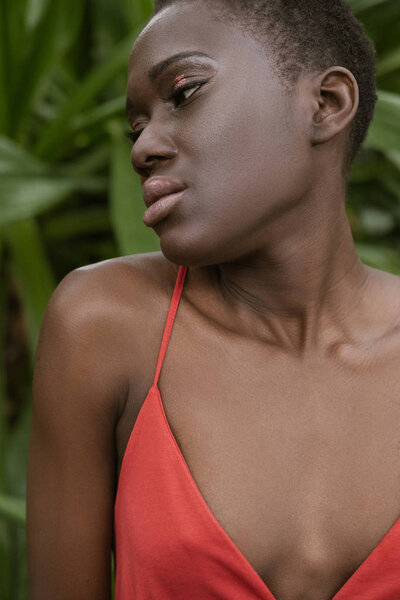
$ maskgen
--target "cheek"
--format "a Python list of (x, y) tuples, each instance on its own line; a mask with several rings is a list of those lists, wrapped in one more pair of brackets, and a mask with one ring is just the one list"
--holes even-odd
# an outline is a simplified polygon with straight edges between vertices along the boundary
[(194, 165), (196, 193), (196, 222), (219, 229), (223, 221), (225, 232), (260, 222), (261, 217), (267, 217), (276, 207), (298, 195), (301, 187), (300, 181), (307, 169), (307, 154), (304, 141), (296, 125), (289, 120), (288, 109), (283, 103), (281, 94), (275, 90), (252, 96), (248, 89), (224, 85), (224, 89), (213, 95), (213, 101), (207, 102), (192, 120), (185, 133), (186, 147), (184, 151), (190, 164)]

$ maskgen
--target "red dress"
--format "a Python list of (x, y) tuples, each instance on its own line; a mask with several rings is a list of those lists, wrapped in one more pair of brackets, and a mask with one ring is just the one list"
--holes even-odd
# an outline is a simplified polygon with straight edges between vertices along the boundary
[[(221, 526), (206, 503), (190, 472), (167, 421), (158, 386), (158, 380), (188, 267), (180, 266), (164, 329), (153, 383), (142, 406), (130, 436), (122, 462), (114, 510), (116, 576), (115, 583), (115, 600), (277, 600), (255, 570)], [(375, 548), (331, 600), (400, 600), (400, 516)]]

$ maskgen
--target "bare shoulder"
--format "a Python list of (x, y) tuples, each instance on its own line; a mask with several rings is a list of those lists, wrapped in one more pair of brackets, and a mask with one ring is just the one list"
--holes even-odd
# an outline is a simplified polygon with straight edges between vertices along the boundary
[(137, 315), (139, 324), (143, 321), (141, 311), (148, 310), (150, 300), (155, 298), (154, 292), (162, 293), (169, 290), (177, 271), (178, 266), (171, 263), (159, 252), (152, 252), (118, 257), (86, 265), (75, 269), (66, 275), (58, 285), (51, 298), (50, 303), (62, 303), (69, 316), (77, 318), (87, 323), (96, 322), (101, 319), (103, 328), (109, 326), (114, 330), (119, 324), (123, 325), (129, 313), (129, 320)]
[(57, 287), (49, 303), (58, 305), (58, 313), (65, 316), (66, 323), (87, 345), (91, 345), (91, 355), (113, 366), (111, 373), (123, 387), (123, 381), (134, 375), (136, 366), (140, 375), (141, 361), (135, 361), (135, 356), (141, 355), (152, 327), (157, 322), (157, 315), (163, 316), (173, 287), (179, 266), (167, 260), (161, 252), (152, 252), (118, 257), (79, 267), (67, 274)]
[(117, 257), (83, 266), (76, 269), (66, 276), (76, 285), (85, 289), (90, 298), (92, 292), (100, 293), (102, 299), (108, 301), (112, 298), (122, 307), (127, 300), (130, 305), (133, 299), (137, 310), (144, 302), (146, 308), (149, 297), (153, 297), (153, 292), (157, 290), (161, 292), (169, 290), (177, 274), (178, 266), (166, 259), (161, 251)]
[(74, 272), (91, 271), (113, 271), (117, 273), (119, 269), (132, 269), (145, 275), (160, 275), (167, 270), (177, 270), (178, 266), (167, 259), (160, 250), (154, 252), (140, 253), (116, 257), (82, 266), (74, 270)]

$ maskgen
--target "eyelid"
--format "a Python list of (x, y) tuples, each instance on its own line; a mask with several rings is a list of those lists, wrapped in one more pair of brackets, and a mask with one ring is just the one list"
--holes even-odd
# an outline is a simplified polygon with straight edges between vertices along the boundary
[[(194, 88), (198, 87), (199, 88), (210, 80), (210, 78), (200, 79), (196, 79), (190, 80), (191, 77), (185, 76), (185, 82), (177, 86), (175, 85), (172, 86), (172, 90), (164, 100), (170, 101), (174, 99), (174, 98), (188, 89)], [(174, 83), (177, 82), (175, 78)]]

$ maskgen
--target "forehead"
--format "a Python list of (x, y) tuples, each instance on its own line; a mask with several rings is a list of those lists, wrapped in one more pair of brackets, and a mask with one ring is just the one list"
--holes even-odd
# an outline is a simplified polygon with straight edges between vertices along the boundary
[(203, 52), (219, 62), (227, 61), (235, 63), (236, 69), (248, 69), (249, 61), (253, 64), (258, 61), (262, 67), (266, 69), (266, 55), (262, 47), (250, 36), (245, 36), (238, 28), (218, 20), (213, 12), (199, 2), (194, 1), (187, 3), (176, 2), (156, 14), (148, 23), (142, 31), (134, 44), (129, 61), (129, 70), (130, 78), (141, 75), (153, 65), (175, 54), (187, 51), (196, 51)]

